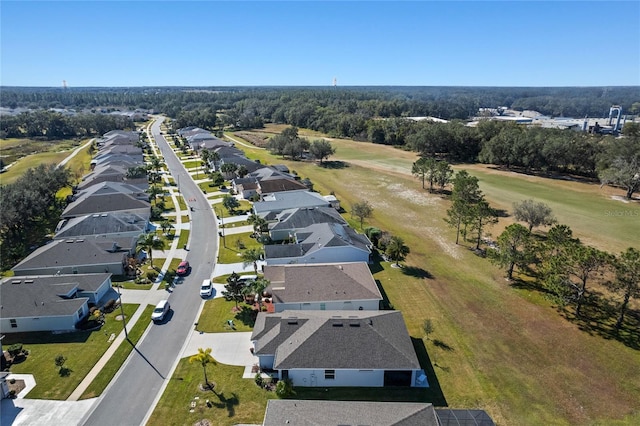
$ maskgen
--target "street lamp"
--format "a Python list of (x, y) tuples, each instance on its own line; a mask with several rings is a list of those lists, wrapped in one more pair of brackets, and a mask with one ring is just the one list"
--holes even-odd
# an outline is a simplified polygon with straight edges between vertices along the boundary
[[(224, 218), (222, 212), (223, 212), (221, 208), (220, 210), (220, 214), (219, 214), (221, 221), (221, 231), (219, 231), (219, 235), (222, 237), (223, 243), (223, 247), (226, 248), (225, 230), (224, 227)], [(216, 208), (213, 209), (218, 213), (218, 209)]]
[(127, 332), (125, 316), (123, 308), (123, 304), (122, 302), (120, 290), (120, 286), (118, 285), (116, 285), (119, 297), (120, 304), (121, 314), (123, 325), (123, 327), (125, 334), (126, 339), (129, 341), (128, 332)]

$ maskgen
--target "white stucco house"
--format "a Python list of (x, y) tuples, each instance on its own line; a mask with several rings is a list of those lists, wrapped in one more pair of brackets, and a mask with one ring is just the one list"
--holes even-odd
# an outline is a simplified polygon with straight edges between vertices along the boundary
[(428, 387), (427, 379), (419, 363), (401, 313), (397, 311), (285, 311), (278, 313), (259, 313), (251, 337), (260, 368), (264, 370), (274, 370), (280, 380), (289, 379), (294, 386), (317, 387), (383, 387), (392, 386), (415, 387)]
[(67, 331), (74, 330), (77, 323), (89, 313), (89, 303), (96, 304), (104, 297), (111, 288), (111, 274), (102, 273), (100, 274), (81, 274), (46, 276), (22, 276), (8, 278), (0, 282), (0, 292), (2, 296), (0, 308), (0, 333), (47, 331)]
[(273, 265), (264, 267), (264, 277), (270, 281), (270, 285), (265, 291), (271, 295), (275, 312), (281, 312), (287, 310), (360, 310), (373, 311), (378, 310), (383, 298), (367, 264), (363, 262), (354, 263), (291, 265)]
[(291, 238), (296, 242), (292, 244), (274, 244), (264, 246), (266, 265), (328, 263), (369, 262), (373, 246), (366, 236), (359, 234), (349, 227), (336, 223), (318, 223), (296, 231)]

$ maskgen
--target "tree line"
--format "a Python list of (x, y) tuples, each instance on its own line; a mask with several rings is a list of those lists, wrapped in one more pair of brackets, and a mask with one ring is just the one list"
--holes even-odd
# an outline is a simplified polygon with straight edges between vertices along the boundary
[(87, 114), (65, 115), (58, 112), (42, 110), (24, 112), (17, 115), (3, 115), (0, 121), (0, 138), (41, 138), (52, 140), (101, 135), (115, 129), (134, 129), (135, 125), (130, 118), (122, 115), (102, 114)]
[(2, 185), (0, 189), (0, 253), (0, 269), (6, 270), (25, 257), (33, 248), (41, 245), (45, 235), (53, 233), (66, 203), (64, 199), (57, 197), (57, 193), (60, 189), (70, 186), (72, 177), (69, 168), (42, 164), (34, 168), (30, 168), (12, 184)]

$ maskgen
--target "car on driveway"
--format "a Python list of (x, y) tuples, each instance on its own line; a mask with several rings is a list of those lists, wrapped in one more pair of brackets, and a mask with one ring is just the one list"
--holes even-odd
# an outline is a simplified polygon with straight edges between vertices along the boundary
[(200, 296), (204, 298), (209, 297), (212, 295), (213, 291), (213, 287), (210, 279), (205, 279), (207, 280), (204, 280), (200, 288)]
[(176, 273), (179, 275), (187, 275), (189, 271), (190, 267), (189, 262), (187, 261), (182, 261), (179, 265), (177, 269), (176, 268)]
[(165, 299), (158, 302), (151, 315), (151, 319), (155, 322), (159, 322), (163, 321), (170, 309), (170, 305), (169, 301)]

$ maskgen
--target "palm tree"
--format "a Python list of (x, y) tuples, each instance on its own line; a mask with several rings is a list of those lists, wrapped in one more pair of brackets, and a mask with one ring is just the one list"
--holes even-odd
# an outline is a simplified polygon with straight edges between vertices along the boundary
[(167, 230), (169, 230), (173, 228), (173, 226), (171, 222), (167, 219), (164, 219), (160, 224), (161, 229), (162, 229), (164, 234), (167, 235)]
[(245, 294), (256, 294), (256, 300), (258, 304), (258, 310), (261, 311), (261, 306), (262, 296), (265, 289), (270, 285), (270, 281), (264, 278), (265, 277), (260, 277), (253, 281), (247, 286), (245, 290)]
[(216, 362), (211, 355), (212, 348), (208, 348), (203, 350), (202, 348), (198, 348), (198, 353), (190, 357), (189, 360), (190, 363), (196, 362), (201, 364), (203, 368), (204, 374), (205, 388), (210, 388), (213, 387), (209, 385), (206, 368), (207, 364), (211, 363), (216, 366)]
[(165, 246), (165, 241), (159, 238), (153, 233), (147, 233), (140, 236), (137, 242), (137, 248), (144, 250), (148, 253), (151, 265), (153, 266), (153, 262), (152, 253), (153, 250), (164, 250)]
[(260, 234), (263, 232), (264, 228), (267, 223), (266, 219), (254, 213), (247, 218), (248, 223), (253, 225), (254, 231), (256, 234)]
[(392, 236), (388, 244), (386, 249), (386, 253), (391, 260), (395, 260), (395, 265), (399, 267), (399, 261), (404, 260), (406, 256), (410, 251), (409, 247), (404, 244), (404, 240), (400, 237), (396, 236)]
[(264, 252), (261, 248), (252, 248), (245, 250), (242, 254), (243, 266), (247, 266), (253, 264), (254, 269), (256, 276), (258, 272), (257, 267), (257, 262), (262, 259)]

